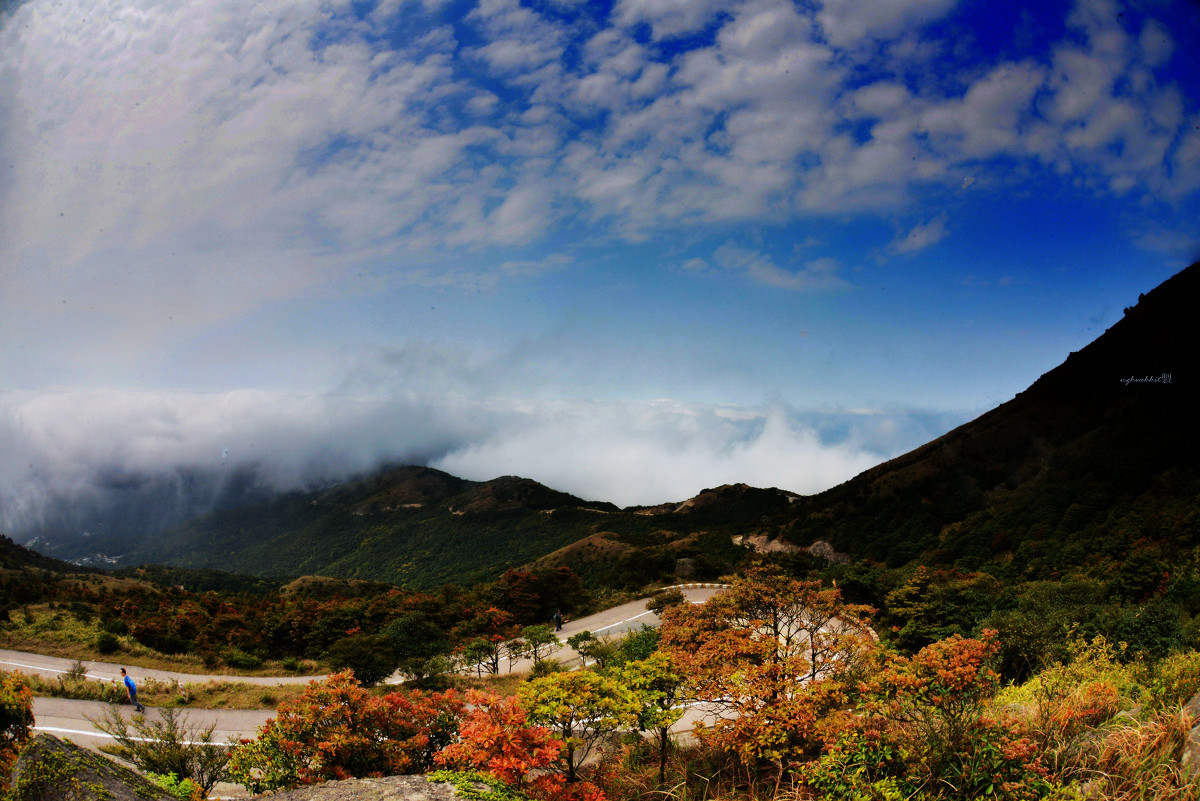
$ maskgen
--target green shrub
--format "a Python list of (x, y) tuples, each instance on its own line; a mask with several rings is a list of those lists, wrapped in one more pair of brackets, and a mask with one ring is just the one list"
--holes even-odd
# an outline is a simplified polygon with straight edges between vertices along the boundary
[(229, 666), (238, 669), (256, 669), (262, 666), (263, 660), (259, 657), (241, 650), (235, 647), (223, 651), (221, 655), (223, 661)]
[(95, 639), (95, 648), (102, 654), (111, 654), (120, 649), (120, 643), (118, 638), (112, 632), (105, 630), (98, 633)]
[(1200, 690), (1200, 652), (1174, 654), (1160, 661), (1153, 670), (1152, 676), (1146, 683), (1146, 706), (1151, 710), (1159, 710), (1172, 706), (1185, 703)]
[(161, 774), (150, 772), (145, 775), (153, 782), (181, 801), (194, 801), (205, 798), (204, 789), (188, 778), (180, 779), (175, 773)]
[(396, 658), (387, 640), (380, 636), (356, 634), (335, 642), (329, 650), (328, 660), (336, 669), (348, 668), (353, 671), (355, 677), (366, 686), (374, 686), (389, 677), (396, 670)]
[(531, 678), (540, 678), (555, 673), (562, 672), (566, 670), (565, 666), (557, 659), (547, 658), (535, 663), (532, 668), (530, 674)]

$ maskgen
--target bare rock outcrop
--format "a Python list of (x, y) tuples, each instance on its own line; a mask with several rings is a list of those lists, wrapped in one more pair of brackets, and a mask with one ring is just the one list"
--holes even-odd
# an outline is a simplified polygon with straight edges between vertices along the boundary
[(14, 767), (10, 784), (13, 801), (177, 801), (167, 791), (132, 770), (96, 752), (44, 733), (37, 735), (22, 751)]
[(453, 785), (446, 783), (431, 783), (422, 776), (391, 776), (379, 778), (349, 779), (340, 781), (330, 781), (272, 795), (270, 801), (452, 801), (457, 797)]

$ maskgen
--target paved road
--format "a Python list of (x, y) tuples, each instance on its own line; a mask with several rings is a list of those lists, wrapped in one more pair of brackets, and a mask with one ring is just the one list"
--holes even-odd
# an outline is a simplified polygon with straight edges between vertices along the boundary
[[(567, 664), (581, 659), (565, 642), (570, 636), (586, 630), (599, 637), (619, 635), (626, 632), (639, 629), (643, 625), (657, 626), (659, 622), (658, 615), (646, 609), (647, 599), (643, 598), (576, 620), (567, 620), (556, 634), (564, 644), (551, 656)], [(719, 591), (721, 585), (695, 585), (682, 588), (683, 596), (692, 603), (702, 603)], [(531, 660), (521, 659), (509, 664), (508, 660), (501, 660), (501, 672), (521, 672), (532, 668)]]
[[(267, 686), (298, 683), (303, 684), (324, 676), (294, 676), (260, 677), (213, 674), (200, 674), (135, 667), (114, 663), (95, 661), (82, 661), (88, 679), (119, 681), (119, 669), (127, 666), (137, 682), (149, 678), (182, 683), (202, 683), (208, 681), (227, 681)], [(75, 661), (71, 659), (0, 649), (0, 669), (38, 675), (54, 679), (70, 670)]]
[[(34, 701), (35, 729), (70, 739), (77, 744), (92, 748), (112, 743), (112, 738), (95, 728), (90, 721), (104, 718), (109, 705), (103, 702), (37, 697)], [(189, 709), (180, 711), (188, 731), (202, 730), (215, 723), (213, 741), (219, 743), (242, 737), (253, 737), (261, 725), (274, 714), (274, 710), (221, 710)], [(128, 720), (132, 715), (132, 706), (120, 706), (115, 709)], [(157, 712), (153, 709), (147, 709), (147, 720), (154, 720)]]
[[(102, 717), (106, 704), (99, 702), (49, 698), (34, 698), (35, 730), (48, 732), (91, 748), (112, 741), (89, 721)], [(646, 599), (641, 599), (581, 619), (566, 621), (558, 635), (564, 642), (568, 637), (585, 629), (599, 636), (637, 629), (641, 624), (657, 625), (658, 617), (645, 609)], [(254, 737), (259, 726), (273, 714), (273, 710), (196, 710), (186, 710), (190, 725), (201, 728), (216, 722), (215, 739), (221, 743), (231, 738)], [(150, 677), (181, 682), (234, 681), (268, 686), (286, 684), (306, 683), (321, 676), (244, 677), (225, 675), (201, 675), (170, 671), (131, 668), (132, 675), (139, 682)], [(75, 660), (4, 650), (0, 650), (0, 669), (38, 674), (53, 679), (69, 670)], [(117, 681), (120, 665), (106, 662), (84, 662), (88, 678)], [(702, 603), (718, 591), (716, 586), (696, 586), (684, 587), (683, 594), (691, 603)], [(702, 709), (693, 709), (676, 728), (690, 731), (696, 717), (705, 715)], [(564, 645), (555, 656), (565, 662), (579, 659), (578, 655)], [(531, 667), (525, 659), (512, 664), (511, 669), (518, 672)], [(123, 705), (119, 710), (127, 716), (131, 708)], [(509, 670), (505, 662), (500, 669)]]

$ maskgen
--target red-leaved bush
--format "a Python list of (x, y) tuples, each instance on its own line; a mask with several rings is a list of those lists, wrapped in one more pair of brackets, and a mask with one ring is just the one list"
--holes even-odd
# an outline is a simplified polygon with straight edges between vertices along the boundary
[(565, 746), (547, 727), (528, 725), (528, 714), (515, 697), (502, 698), (494, 694), (471, 691), (466, 698), (471, 710), (462, 721), (458, 740), (435, 755), (435, 762), (443, 767), (464, 770), (477, 770), (491, 775), (532, 798), (542, 801), (605, 801), (605, 795), (590, 782), (580, 781), (568, 783), (562, 774), (548, 771), (560, 761)]

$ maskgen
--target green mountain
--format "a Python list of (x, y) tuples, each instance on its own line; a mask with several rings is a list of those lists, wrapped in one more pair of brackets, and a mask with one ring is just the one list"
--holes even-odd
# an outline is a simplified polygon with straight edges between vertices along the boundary
[[(524, 566), (579, 542), (600, 538), (615, 544), (616, 553), (598, 563), (576, 560), (541, 563), (548, 567), (566, 564), (580, 571), (592, 585), (635, 587), (674, 574), (679, 559), (688, 559), (691, 571), (709, 579), (730, 570), (744, 554), (731, 540), (750, 523), (784, 510), (798, 495), (740, 486), (707, 490), (689, 501), (657, 507), (622, 510), (610, 503), (586, 501), (520, 477), (503, 477), (485, 482), (468, 481), (431, 468), (410, 466), (391, 469), (371, 478), (314, 493), (291, 493), (260, 504), (216, 512), (138, 543), (123, 542), (119, 563), (128, 566), (149, 563), (271, 577), (318, 575), (391, 582), (405, 587), (428, 588), (447, 583), (467, 584), (497, 576), (507, 568)], [(95, 540), (88, 547), (112, 553), (117, 543)]]
[(708, 580), (730, 571), (747, 555), (748, 547), (796, 552), (820, 565), (827, 559), (870, 558), (898, 566), (913, 562), (991, 572), (1005, 579), (1050, 578), (1083, 569), (1109, 577), (1119, 570), (1128, 573), (1131, 594), (1148, 591), (1181, 559), (1200, 546), (1200, 400), (1191, 363), (1199, 342), (1191, 316), (1200, 303), (1200, 262), (1139, 299), (1118, 323), (1012, 400), (927, 444), (814, 497), (737, 485), (709, 489), (688, 501), (628, 509), (583, 500), (516, 476), (475, 483), (425, 467), (402, 467), (316, 493), (294, 493), (210, 515), (124, 548), (120, 564), (154, 563), (272, 577), (319, 575), (380, 581), (420, 588), (492, 578), (510, 566), (572, 567), (592, 586), (635, 587), (676, 576)]
[(402, 586), (427, 587), (449, 582), (467, 583), (524, 563), (579, 537), (579, 526), (617, 508), (610, 504), (590, 503), (523, 478), (505, 477), (486, 482), (472, 482), (426, 467), (402, 467), (385, 471), (377, 476), (314, 493), (289, 493), (264, 503), (216, 512), (127, 548), (121, 556), (121, 564), (159, 563), (195, 569), (212, 569), (259, 576), (290, 577), (310, 574), (388, 581)]

